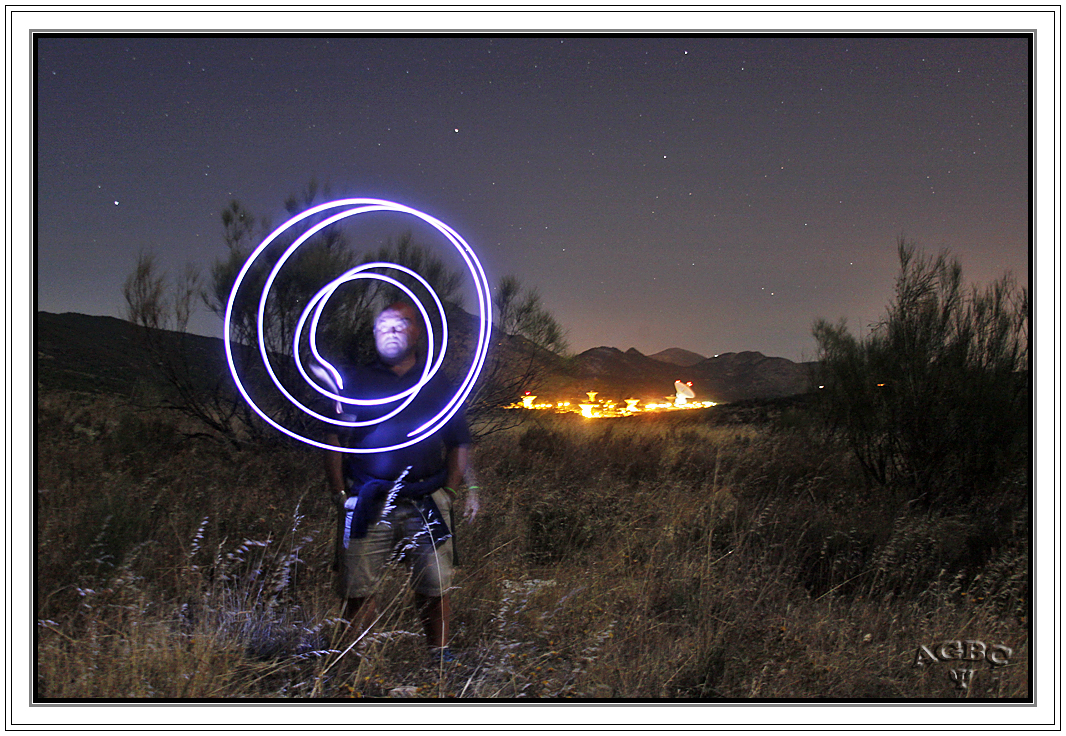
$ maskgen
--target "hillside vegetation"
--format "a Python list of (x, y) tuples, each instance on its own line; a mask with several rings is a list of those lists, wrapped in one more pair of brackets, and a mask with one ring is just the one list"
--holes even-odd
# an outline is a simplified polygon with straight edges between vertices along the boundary
[[(52, 392), (39, 394), (37, 416), (37, 696), (44, 698), (429, 698), (796, 699), (1027, 698), (1029, 694), (1029, 570), (1027, 480), (1024, 469), (966, 505), (916, 508), (906, 497), (870, 483), (847, 446), (821, 430), (801, 407), (696, 412), (631, 421), (552, 417), (490, 436), (476, 447), (473, 464), (484, 504), (478, 521), (458, 528), (460, 568), (453, 597), (455, 666), (430, 667), (400, 569), (386, 580), (380, 624), (356, 645), (337, 639), (339, 605), (331, 590), (334, 512), (327, 500), (317, 451), (278, 444), (240, 449), (220, 442), (187, 439), (176, 415), (131, 407), (116, 396)], [(958, 690), (948, 674), (960, 662), (914, 663), (920, 646), (967, 638), (1012, 649), (1008, 664), (977, 661), (967, 690)]]
[[(699, 410), (605, 420), (499, 409), (500, 399), (486, 400), (495, 431), (480, 433), (468, 481), (481, 486), (482, 511), (475, 524), (458, 526), (459, 573), (453, 593), (455, 665), (430, 665), (400, 568), (385, 580), (378, 623), (358, 638), (342, 639), (339, 602), (332, 593), (335, 511), (327, 499), (320, 453), (244, 422), (240, 433), (211, 413), (225, 401), (190, 405), (159, 398), (132, 378), (114, 388), (91, 379), (103, 366), (120, 362), (121, 350), (98, 352), (74, 365), (59, 324), (39, 346), (38, 366), (48, 363), (37, 397), (36, 518), (37, 696), (52, 699), (100, 698), (775, 699), (1030, 698), (1031, 417), (1028, 293), (1006, 276), (985, 289), (964, 289), (960, 265), (945, 254), (929, 259), (901, 240), (899, 277), (885, 319), (858, 338), (841, 322), (816, 321), (817, 388), (808, 395), (745, 401)], [(704, 360), (736, 382), (742, 365), (761, 366), (744, 380), (768, 385), (784, 364), (752, 352)], [(197, 401), (195, 385), (210, 386), (194, 340), (181, 353), (197, 368), (180, 399)], [(612, 365), (657, 363), (644, 355), (591, 350), (606, 376)], [(494, 384), (513, 398), (513, 380)]]

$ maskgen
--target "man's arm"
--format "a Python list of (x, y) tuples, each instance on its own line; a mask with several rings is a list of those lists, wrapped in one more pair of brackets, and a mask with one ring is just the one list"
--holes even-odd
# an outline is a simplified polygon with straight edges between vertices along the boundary
[[(458, 445), (449, 448), (446, 455), (447, 467), (447, 476), (445, 487), (451, 491), (454, 496), (458, 487), (463, 481), (467, 470), (469, 459), (469, 445)], [(463, 516), (466, 521), (472, 522), (476, 516), (480, 507), (478, 495), (478, 489), (474, 486), (468, 486), (465, 501)]]
[(462, 483), (466, 473), (469, 457), (469, 446), (465, 445), (458, 445), (448, 449), (446, 458), (447, 466), (447, 475), (445, 485), (454, 491)]

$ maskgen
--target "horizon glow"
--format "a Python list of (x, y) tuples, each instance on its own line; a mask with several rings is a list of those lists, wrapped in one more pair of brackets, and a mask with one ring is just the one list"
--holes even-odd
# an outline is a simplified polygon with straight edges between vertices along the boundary
[[(491, 329), (490, 289), (484, 271), (473, 250), (459, 234), (443, 222), (427, 214), (401, 204), (378, 199), (350, 198), (317, 205), (291, 218), (270, 233), (249, 256), (238, 273), (230, 292), (225, 312), (223, 341), (229, 370), (241, 395), (252, 409), (271, 426), (296, 440), (322, 449), (355, 454), (386, 452), (410, 446), (432, 435), (454, 415), (469, 394), (485, 362)], [(336, 401), (360, 405), (376, 405), (399, 402), (399, 406), (376, 420), (347, 421), (321, 415), (300, 402), (283, 386), (273, 370), (265, 345), (265, 315), (267, 298), (280, 270), (296, 250), (322, 229), (345, 218), (371, 212), (385, 211), (411, 215), (431, 225), (455, 247), (469, 270), (476, 290), (479, 313), (478, 341), (468, 371), (453, 396), (437, 414), (408, 435), (411, 439), (394, 445), (371, 448), (344, 448), (317, 441), (282, 426), (254, 402), (241, 380), (234, 361), (231, 340), (231, 326), (234, 306), (239, 289), (253, 264), (280, 235), (296, 224), (319, 213), (342, 207), (346, 209), (331, 215), (302, 234), (289, 245), (272, 268), (259, 297), (256, 319), (256, 329), (262, 363), (275, 386), (286, 399), (300, 410), (326, 423), (348, 427), (365, 426), (382, 422), (402, 411), (441, 367), (447, 344), (447, 321), (439, 297), (423, 277), (400, 264), (379, 262), (364, 264), (348, 270), (320, 289), (311, 299), (300, 315), (293, 340), (293, 358), (299, 373), (313, 390)], [(311, 316), (308, 339), (311, 352), (315, 359), (332, 377), (339, 387), (344, 388), (341, 374), (318, 352), (317, 335), (321, 313), (327, 301), (341, 284), (360, 279), (380, 280), (394, 285), (408, 295), (422, 314), (427, 332), (428, 352), (421, 378), (414, 386), (393, 396), (376, 399), (363, 399), (342, 396), (325, 389), (310, 377), (299, 360), (299, 347), (307, 317)], [(441, 317), (443, 327), (440, 352), (433, 361), (434, 334), (427, 310), (413, 292), (398, 281), (372, 269), (395, 269), (414, 277), (428, 290)]]

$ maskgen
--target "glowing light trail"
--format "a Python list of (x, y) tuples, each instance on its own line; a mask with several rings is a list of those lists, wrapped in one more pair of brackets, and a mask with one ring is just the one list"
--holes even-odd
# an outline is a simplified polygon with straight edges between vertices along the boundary
[[(414, 276), (426, 286), (436, 302), (444, 322), (444, 312), (437, 296), (428, 283), (414, 272), (396, 264), (374, 263), (352, 269), (318, 292), (301, 314), (294, 336), (294, 362), (298, 370), (308, 384), (322, 395), (344, 403), (356, 405), (382, 405), (403, 399), (402, 403), (390, 412), (375, 419), (363, 421), (338, 419), (317, 413), (292, 396), (279, 382), (275, 381), (276, 386), (297, 408), (321, 420), (342, 426), (368, 426), (380, 423), (397, 414), (413, 401), (417, 393), (439, 368), (444, 356), (447, 337), (446, 320), (442, 340), (442, 348), (437, 362), (430, 369), (430, 360), (433, 354), (434, 333), (427, 314), (421, 303), (410, 289), (396, 280), (381, 274), (365, 274), (361, 272), (374, 267), (395, 267)], [(297, 356), (304, 323), (311, 309), (315, 309), (309, 340), (312, 353), (318, 362), (327, 369), (339, 387), (343, 388), (343, 380), (336, 368), (318, 353), (316, 336), (318, 319), (328, 298), (339, 285), (360, 278), (370, 278), (387, 282), (405, 292), (421, 311), (427, 331), (428, 354), (420, 381), (410, 388), (397, 394), (376, 399), (365, 399), (351, 398), (331, 392), (317, 385), (307, 374)]]
[[(322, 288), (311, 300), (302, 313), (295, 330), (293, 346), (295, 355), (298, 349), (304, 323), (310, 311), (315, 310), (309, 334), (309, 343), (312, 354), (318, 363), (329, 371), (335, 383), (343, 389), (343, 385), (339, 372), (319, 352), (317, 346), (317, 328), (322, 309), (336, 288), (349, 281), (361, 279), (372, 279), (387, 282), (405, 292), (421, 311), (427, 330), (428, 353), (426, 362), (427, 378), (435, 374), (443, 361), (448, 336), (446, 316), (442, 304), (430, 285), (417, 273), (398, 264), (382, 263), (365, 264), (355, 267)], [(361, 273), (376, 268), (383, 268), (400, 270), (410, 275), (423, 284), (434, 300), (442, 321), (442, 349), (434, 365), (430, 368), (429, 363), (433, 355), (433, 329), (428, 316), (418, 299), (406, 286), (392, 278), (376, 273)], [(329, 392), (314, 384), (304, 370), (302, 364), (296, 361), (297, 368), (306, 381), (318, 392), (335, 400), (358, 405), (377, 405), (389, 403), (399, 398), (417, 393), (418, 385), (414, 386), (393, 396), (376, 399), (362, 399), (347, 397)]]
[[(311, 208), (291, 218), (270, 233), (251, 254), (238, 273), (227, 301), (223, 336), (228, 366), (239, 392), (252, 409), (271, 426), (301, 442), (324, 449), (348, 453), (365, 454), (391, 451), (416, 444), (436, 432), (456, 413), (471, 391), (485, 361), (491, 328), (491, 307), (488, 282), (483, 269), (472, 249), (458, 233), (438, 219), (405, 205), (378, 199), (350, 198), (325, 203)], [(260, 294), (256, 318), (256, 328), (262, 362), (275, 387), (297, 408), (329, 424), (351, 427), (380, 423), (403, 410), (441, 367), (447, 343), (447, 322), (440, 299), (425, 279), (407, 267), (391, 263), (369, 263), (349, 270), (320, 289), (301, 313), (294, 336), (293, 357), (300, 375), (318, 393), (344, 403), (360, 405), (379, 405), (400, 401), (399, 407), (374, 420), (363, 421), (342, 420), (317, 413), (292, 396), (275, 374), (266, 350), (265, 315), (268, 295), (281, 269), (296, 250), (324, 228), (346, 218), (370, 212), (394, 212), (414, 216), (435, 228), (454, 246), (470, 272), (475, 288), (479, 313), (478, 339), (467, 373), (452, 397), (436, 415), (411, 432), (407, 441), (393, 445), (369, 448), (336, 447), (299, 434), (279, 424), (255, 403), (241, 380), (234, 361), (231, 340), (233, 311), (238, 291), (256, 260), (288, 229), (315, 215), (339, 208), (346, 208), (329, 216), (296, 238), (273, 266)], [(308, 337), (311, 353), (329, 375), (322, 374), (323, 383), (334, 383), (338, 389), (344, 388), (342, 376), (318, 351), (317, 338), (320, 317), (324, 306), (340, 285), (357, 279), (373, 279), (392, 284), (409, 296), (422, 315), (427, 332), (428, 354), (422, 374), (414, 386), (395, 395), (378, 399), (362, 399), (344, 396), (326, 389), (308, 375), (299, 360), (299, 345), (306, 320), (311, 316)], [(395, 279), (374, 270), (393, 269), (411, 275), (423, 285), (434, 300), (443, 325), (440, 354), (433, 361), (434, 336), (427, 309), (412, 291)]]

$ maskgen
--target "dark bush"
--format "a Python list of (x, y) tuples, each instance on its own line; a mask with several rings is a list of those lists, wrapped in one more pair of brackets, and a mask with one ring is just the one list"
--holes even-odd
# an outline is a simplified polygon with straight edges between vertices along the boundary
[(834, 325), (819, 319), (813, 330), (819, 346), (818, 406), (828, 427), (845, 439), (869, 479), (879, 485), (905, 488), (913, 500), (932, 506), (970, 501), (999, 487), (1014, 470), (1028, 466), (1030, 435), (1028, 292), (1005, 276), (984, 290), (964, 290), (960, 264), (943, 253), (935, 260), (916, 255), (914, 246), (901, 240), (898, 247), (901, 269), (895, 286), (895, 297), (882, 321), (862, 340), (851, 336), (843, 322)]

